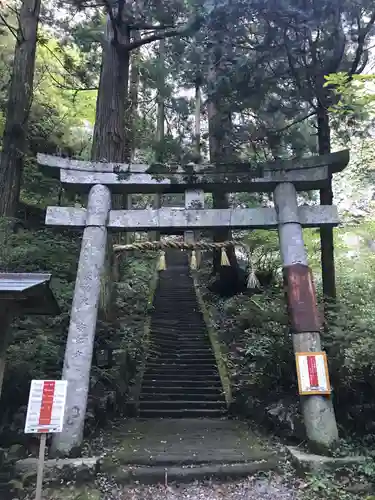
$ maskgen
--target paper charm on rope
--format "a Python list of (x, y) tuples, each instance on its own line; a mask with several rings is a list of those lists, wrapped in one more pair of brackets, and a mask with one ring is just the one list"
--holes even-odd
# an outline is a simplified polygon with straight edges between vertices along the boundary
[(166, 262), (165, 253), (163, 250), (160, 255), (158, 266), (158, 271), (164, 271), (166, 268)]
[(221, 266), (230, 266), (230, 263), (228, 258), (227, 253), (225, 248), (222, 248), (221, 251)]
[(191, 270), (197, 270), (197, 263), (196, 252), (197, 251), (193, 250), (191, 255), (190, 266)]

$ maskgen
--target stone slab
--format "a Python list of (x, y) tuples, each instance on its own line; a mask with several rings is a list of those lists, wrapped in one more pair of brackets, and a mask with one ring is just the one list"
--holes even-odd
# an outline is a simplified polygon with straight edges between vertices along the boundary
[[(96, 456), (96, 457), (87, 458), (61, 459), (49, 459), (45, 460), (45, 470), (44, 477), (52, 481), (58, 479), (75, 480), (84, 482), (85, 481), (95, 477), (98, 471), (100, 457)], [(29, 457), (16, 462), (15, 467), (16, 475), (21, 476), (27, 474), (28, 478), (32, 478), (37, 475), (37, 469), (38, 459)]]
[(288, 454), (292, 463), (298, 472), (311, 472), (315, 473), (328, 470), (333, 471), (347, 467), (364, 463), (366, 461), (366, 457), (357, 455), (358, 456), (336, 457), (331, 457), (313, 454), (308, 453), (296, 447), (287, 447)]
[(130, 483), (153, 484), (169, 482), (175, 481), (179, 483), (186, 483), (211, 479), (216, 480), (236, 479), (250, 476), (258, 472), (274, 470), (278, 469), (279, 462), (276, 458), (266, 460), (235, 464), (221, 464), (181, 467), (118, 467), (111, 471), (111, 474), (117, 483), (124, 484)]
[[(205, 418), (201, 419), (165, 419), (130, 420), (117, 426), (112, 432), (108, 431), (105, 441), (105, 448), (111, 450), (104, 459), (102, 467), (113, 468), (114, 464), (126, 466), (133, 465), (179, 466), (220, 463), (225, 464), (258, 461), (264, 460), (276, 455), (264, 447), (263, 443), (251, 430), (245, 422), (234, 420)], [(102, 447), (95, 451), (99, 454), (106, 453)]]
[[(216, 164), (190, 164), (188, 169), (197, 172), (211, 172), (214, 170), (222, 172), (241, 172), (255, 170), (254, 166), (262, 171), (269, 170), (283, 170), (308, 169), (321, 166), (329, 166), (331, 173), (339, 172), (346, 166), (349, 160), (349, 149), (323, 155), (317, 155), (294, 159), (270, 161), (257, 164), (247, 161), (232, 163), (228, 162)], [(51, 176), (54, 170), (58, 172), (58, 169), (89, 172), (99, 172), (114, 173), (118, 172), (133, 173), (145, 173), (150, 169), (150, 165), (144, 164), (132, 164), (108, 162), (104, 160), (99, 162), (79, 160), (57, 156), (38, 153), (37, 158), (38, 164), (49, 169)], [(176, 173), (186, 173), (186, 167), (185, 169), (180, 165), (176, 165), (172, 171)]]
[[(265, 207), (260, 208), (240, 209), (206, 209), (202, 210), (186, 209), (173, 209), (169, 208), (138, 210), (111, 210), (109, 214), (108, 228), (112, 230), (131, 231), (157, 230), (164, 229), (186, 230), (211, 229), (219, 227), (272, 229), (277, 227), (278, 223), (276, 209)], [(303, 227), (318, 227), (322, 225), (329, 225), (334, 226), (339, 224), (339, 218), (336, 206), (300, 206), (298, 216), (299, 221)], [(85, 227), (86, 221), (86, 209), (70, 207), (48, 207), (46, 215), (46, 225)], [(288, 222), (299, 222), (295, 220)]]
[(119, 177), (118, 173), (102, 172), (92, 172), (76, 170), (60, 170), (60, 181), (68, 189), (81, 192), (87, 192), (93, 185), (100, 184), (108, 185), (113, 193), (177, 193), (184, 192), (189, 187), (210, 192), (221, 190), (225, 192), (272, 192), (279, 183), (288, 182), (293, 183), (298, 191), (319, 189), (325, 186), (329, 177), (329, 166), (319, 166), (314, 168), (294, 170), (271, 170), (265, 171), (263, 177), (252, 177), (251, 172), (239, 174), (196, 174), (193, 179), (181, 174), (176, 174), (172, 176), (131, 173), (123, 177)]

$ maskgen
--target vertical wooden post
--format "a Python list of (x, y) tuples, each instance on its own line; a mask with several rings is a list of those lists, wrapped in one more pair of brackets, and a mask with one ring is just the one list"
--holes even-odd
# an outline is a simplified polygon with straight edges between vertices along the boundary
[(13, 308), (5, 303), (0, 303), (1, 312), (0, 310), (1, 333), (0, 342), (0, 397), (1, 397), (3, 385), (4, 377), (6, 362), (6, 354), (9, 342), (10, 330), (10, 326), (12, 318)]
[(91, 188), (88, 199), (87, 214), (87, 220), (83, 235), (77, 273), (64, 361), (63, 379), (68, 381), (67, 398), (63, 432), (54, 435), (52, 449), (55, 454), (67, 455), (80, 446), (82, 441), (89, 386), (90, 374), (101, 284), (101, 277), (104, 267), (107, 239), (107, 221), (111, 203), (111, 195), (109, 189), (102, 185), (96, 185)]
[(37, 480), (36, 487), (35, 500), (42, 500), (43, 475), (44, 475), (45, 452), (46, 447), (47, 433), (42, 433), (40, 436), (40, 442), (39, 455), (37, 473)]
[[(293, 332), (293, 346), (295, 352), (316, 352), (321, 351), (320, 333), (320, 321), (317, 308), (315, 291), (304, 245), (302, 229), (298, 214), (297, 195), (294, 185), (290, 183), (278, 184), (274, 192), (274, 201), (278, 219), (278, 229), (282, 261), (287, 290), (288, 306)], [(306, 431), (310, 446), (314, 451), (325, 452), (338, 441), (338, 431), (332, 403), (330, 397), (319, 395), (310, 396), (301, 396), (301, 405)]]

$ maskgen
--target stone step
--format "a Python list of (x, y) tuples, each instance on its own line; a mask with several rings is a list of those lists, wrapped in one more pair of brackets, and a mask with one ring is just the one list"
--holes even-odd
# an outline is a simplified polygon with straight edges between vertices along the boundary
[(221, 383), (219, 375), (193, 375), (189, 373), (176, 373), (170, 374), (152, 373), (146, 372), (143, 376), (143, 381), (150, 381), (161, 383), (167, 382), (180, 383), (183, 385), (189, 384), (187, 385), (199, 383), (204, 384), (209, 387), (213, 384), (219, 384)]
[(188, 363), (177, 362), (161, 361), (160, 360), (157, 362), (149, 362), (146, 364), (147, 368), (152, 369), (157, 369), (161, 368), (165, 369), (172, 370), (176, 369), (181, 370), (187, 369), (188, 370), (192, 369), (197, 370), (209, 371), (213, 371), (217, 372), (217, 365), (210, 363), (192, 363), (188, 364)]
[(221, 386), (213, 387), (207, 387), (203, 388), (199, 386), (196, 387), (192, 386), (184, 386), (184, 387), (177, 385), (173, 386), (166, 384), (157, 386), (145, 384), (146, 385), (142, 385), (142, 393), (152, 394), (156, 394), (160, 393), (174, 395), (179, 395), (186, 392), (186, 394), (205, 394), (208, 398), (208, 396), (217, 397), (222, 394), (222, 390)]
[(168, 342), (184, 341), (184, 343), (199, 343), (206, 344), (210, 342), (210, 340), (207, 334), (203, 333), (199, 336), (194, 335), (193, 337), (185, 337), (183, 333), (173, 335), (163, 334), (164, 333), (154, 334), (151, 328), (151, 330), (150, 337), (155, 340), (161, 341)]
[(187, 410), (192, 409), (196, 410), (200, 409), (221, 410), (225, 410), (225, 403), (222, 401), (197, 400), (193, 401), (189, 400), (188, 401), (180, 400), (166, 400), (162, 401), (148, 400), (140, 400), (140, 410), (149, 410), (154, 409), (158, 410), (162, 409), (179, 410)]
[(170, 418), (200, 418), (204, 417), (215, 418), (219, 418), (224, 416), (226, 412), (226, 409), (210, 409), (206, 408), (192, 409), (194, 408), (188, 409), (140, 409), (139, 414), (140, 418), (161, 418), (165, 419)]
[(176, 368), (168, 370), (169, 369), (151, 368), (147, 367), (144, 376), (149, 376), (158, 379), (162, 377), (167, 377), (180, 379), (181, 378), (186, 379), (201, 380), (205, 380), (210, 379), (219, 378), (219, 375), (217, 369), (213, 370), (199, 370), (192, 368), (182, 369)]
[[(158, 313), (153, 314), (152, 318), (151, 325), (159, 326), (161, 328), (169, 327), (171, 329), (183, 326), (187, 327), (202, 328), (206, 328), (203, 318), (198, 316), (192, 316), (191, 311), (187, 310), (181, 313), (177, 313), (171, 308), (170, 310), (162, 311), (158, 311)], [(166, 316), (175, 318), (175, 323), (167, 324), (163, 321)]]
[(188, 293), (188, 291), (176, 292), (175, 294), (172, 285), (171, 288), (168, 292), (166, 291), (159, 290), (159, 292), (155, 295), (153, 303), (163, 304), (165, 303), (169, 304), (177, 301), (182, 304), (189, 304), (195, 307), (199, 310), (199, 303), (196, 296), (195, 292)]
[(187, 354), (190, 355), (198, 354), (202, 353), (207, 354), (212, 354), (212, 350), (211, 346), (207, 344), (202, 346), (202, 345), (192, 347), (184, 345), (182, 345), (179, 343), (167, 345), (165, 344), (162, 345), (157, 342), (151, 339), (150, 346), (154, 348), (159, 347), (159, 350), (162, 346), (163, 350), (163, 353), (169, 353), (185, 355)]
[(190, 350), (192, 351), (206, 348), (207, 350), (211, 350), (211, 345), (207, 342), (185, 342), (181, 341), (181, 342), (166, 341), (153, 339), (152, 344), (153, 346), (157, 346), (160, 348), (173, 349), (186, 350)]
[(187, 334), (200, 334), (206, 333), (207, 329), (205, 324), (203, 320), (198, 322), (188, 321), (179, 321), (175, 326), (171, 327), (166, 327), (161, 323), (159, 323), (157, 319), (156, 319), (151, 322), (150, 327), (151, 332), (159, 334), (167, 333), (173, 334), (178, 331), (181, 335), (186, 333)]
[(172, 347), (168, 348), (164, 346), (162, 350), (159, 345), (159, 348), (156, 343), (151, 342), (150, 347), (150, 352), (153, 352), (154, 356), (158, 354), (159, 356), (164, 355), (169, 357), (172, 356), (179, 356), (182, 360), (183, 356), (191, 358), (195, 356), (197, 360), (203, 357), (208, 356), (208, 357), (212, 356), (212, 348), (208, 347), (204, 349), (180, 349), (176, 346), (175, 348)]
[(209, 341), (209, 337), (206, 331), (202, 328), (190, 330), (181, 327), (177, 330), (167, 330), (159, 328), (151, 328), (151, 336), (155, 338), (168, 340), (172, 340), (179, 339), (177, 340), (196, 341)]
[(186, 366), (187, 365), (177, 364), (173, 365), (165, 364), (155, 364), (151, 365), (146, 363), (146, 373), (163, 373), (167, 375), (176, 373), (179, 374), (185, 373), (191, 375), (218, 375), (218, 370), (216, 366), (206, 367), (199, 365), (200, 364), (195, 365), (191, 364)]
[(201, 389), (205, 390), (212, 389), (217, 389), (221, 390), (222, 388), (221, 380), (219, 378), (212, 380), (205, 380), (177, 379), (169, 377), (149, 377), (144, 376), (143, 379), (142, 387), (176, 387), (181, 388), (184, 390), (190, 390), (190, 388)]
[(187, 361), (185, 360), (181, 361), (178, 359), (157, 358), (153, 357), (148, 359), (146, 366), (157, 366), (158, 363), (165, 365), (169, 365), (178, 366), (180, 362), (183, 367), (196, 366), (200, 366), (204, 368), (207, 367), (213, 367), (217, 368), (215, 361), (215, 359), (208, 359), (203, 361), (199, 361), (191, 359), (191, 361)]
[(174, 292), (172, 285), (170, 290), (161, 290), (155, 295), (153, 303), (163, 304), (163, 302), (177, 301), (183, 304), (188, 303), (195, 306), (199, 308), (198, 301), (195, 292), (191, 292), (187, 290), (179, 291)]
[(172, 335), (168, 335), (160, 333), (155, 335), (151, 329), (150, 337), (157, 341), (168, 342), (184, 341), (184, 343), (199, 343), (206, 344), (210, 342), (208, 335), (202, 333), (200, 336), (185, 337), (183, 333)]
[(185, 351), (178, 351), (174, 354), (170, 354), (166, 352), (161, 354), (157, 356), (156, 360), (165, 359), (167, 360), (172, 359), (184, 361), (185, 360), (190, 363), (191, 360), (195, 360), (198, 362), (200, 362), (207, 359), (212, 360), (216, 365), (216, 361), (213, 352), (211, 348), (204, 348), (206, 349), (195, 350), (190, 353)]
[(150, 325), (150, 329), (153, 335), (168, 335), (173, 336), (177, 335), (184, 336), (195, 336), (204, 337), (208, 338), (207, 330), (203, 322), (200, 324), (192, 324), (194, 323), (184, 324), (180, 323), (173, 327), (166, 327), (163, 325), (155, 322)]
[(146, 391), (144, 387), (139, 400), (144, 400), (149, 401), (153, 400), (162, 401), (170, 401), (168, 400), (177, 401), (218, 401), (225, 402), (224, 396), (218, 391), (216, 391), (209, 393), (201, 391), (193, 392), (188, 392), (182, 391), (178, 393), (164, 392), (152, 392)]
[[(166, 326), (171, 326), (171, 328), (181, 327), (182, 325), (186, 327), (205, 328), (205, 324), (203, 318), (199, 317), (192, 317), (191, 311), (187, 310), (185, 311), (181, 311), (177, 313), (172, 308), (164, 311), (160, 310), (154, 314), (151, 322), (151, 326), (159, 326), (163, 328)], [(169, 325), (165, 325), (163, 322), (166, 316), (172, 316), (176, 319), (176, 323)]]

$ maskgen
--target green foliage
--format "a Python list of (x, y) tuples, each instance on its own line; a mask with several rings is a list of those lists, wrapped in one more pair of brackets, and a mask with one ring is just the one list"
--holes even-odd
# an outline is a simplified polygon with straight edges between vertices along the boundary
[[(21, 429), (19, 420), (11, 421), (18, 410), (26, 404), (31, 379), (60, 378), (69, 320), (69, 316), (78, 259), (80, 240), (79, 235), (65, 234), (47, 229), (38, 231), (20, 230), (14, 233), (7, 221), (2, 221), (0, 233), (3, 237), (0, 247), (0, 266), (3, 271), (26, 272), (46, 271), (53, 273), (52, 288), (61, 309), (61, 314), (55, 317), (41, 316), (28, 316), (16, 318), (12, 326), (12, 339), (7, 354), (7, 367), (2, 398), (4, 403), (0, 417), (6, 426), (9, 440), (22, 439), (17, 436)], [(124, 354), (112, 365), (94, 365), (91, 374), (91, 408), (95, 408), (108, 391), (121, 395), (124, 404), (130, 381), (134, 377), (142, 348), (143, 328), (148, 302), (150, 278), (153, 271), (155, 257), (151, 254), (145, 258), (135, 256), (126, 259), (122, 267), (123, 281), (117, 284), (116, 313), (112, 323), (98, 322), (95, 350), (99, 352), (109, 348), (118, 350)]]
[[(369, 245), (375, 238), (375, 228), (373, 220), (357, 225), (335, 229), (337, 284), (339, 296), (338, 303), (326, 310), (326, 323), (322, 335), (323, 346), (328, 355), (333, 394), (337, 417), (343, 431), (365, 436), (370, 443), (373, 439), (374, 431), (372, 414), (375, 409), (373, 394), (375, 390), (375, 373), (373, 360), (375, 353), (375, 311), (373, 298), (375, 291), (375, 254)], [(243, 411), (247, 412), (257, 404), (265, 405), (283, 396), (296, 398), (297, 388), (291, 338), (289, 331), (284, 298), (281, 286), (281, 274), (279, 274), (279, 289), (273, 288), (260, 295), (247, 296), (241, 295), (228, 299), (219, 299), (208, 292), (204, 296), (220, 339), (226, 345), (234, 393)], [(275, 233), (254, 231), (248, 235), (249, 244), (253, 246), (254, 261), (256, 255), (271, 253), (263, 269), (278, 269), (277, 237)], [(303, 231), (310, 264), (313, 269), (319, 304), (322, 304), (320, 266), (320, 246), (319, 231), (312, 229)], [(203, 279), (209, 278), (203, 273)]]
[[(350, 75), (345, 72), (339, 72), (325, 76), (325, 87), (333, 87), (334, 93), (340, 97), (340, 101), (333, 108), (334, 111), (344, 115), (347, 113), (353, 112), (354, 108), (365, 108), (368, 113), (375, 110), (372, 106), (375, 102), (375, 96), (374, 89), (366, 85), (375, 82), (375, 75), (369, 74), (360, 74)], [(371, 105), (371, 109), (367, 108)]]
[(325, 82), (324, 86), (331, 89), (332, 93), (336, 96), (335, 103), (329, 108), (332, 115), (332, 122), (338, 131), (342, 133), (345, 125), (350, 132), (350, 136), (354, 135), (359, 136), (366, 137), (368, 130), (371, 126), (375, 116), (375, 75), (367, 74), (360, 74), (350, 75), (346, 72), (337, 72), (339, 73), (330, 74), (325, 77)]

